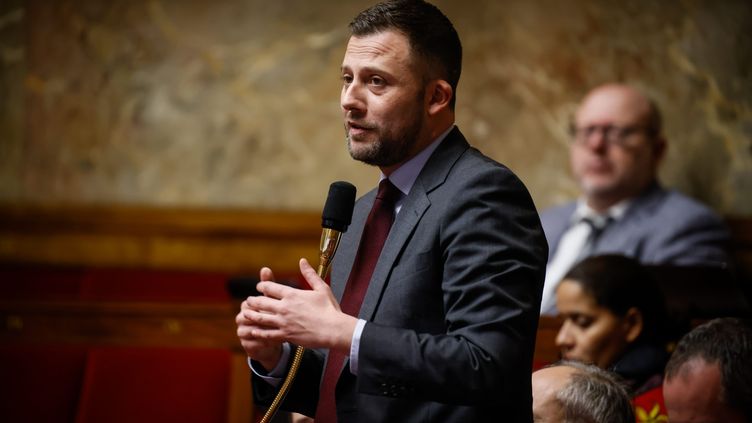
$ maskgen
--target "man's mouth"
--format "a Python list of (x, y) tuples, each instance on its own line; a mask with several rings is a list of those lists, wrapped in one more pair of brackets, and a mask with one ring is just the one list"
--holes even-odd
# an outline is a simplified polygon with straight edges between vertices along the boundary
[(346, 124), (347, 131), (350, 136), (357, 136), (362, 134), (373, 129), (374, 128), (365, 124), (355, 123), (357, 122), (348, 121)]
[(361, 123), (353, 121), (347, 121), (347, 126), (351, 128), (366, 130), (367, 129), (372, 129), (370, 126), (364, 123)]
[(592, 162), (587, 166), (587, 170), (592, 173), (606, 173), (611, 171), (611, 167), (609, 163), (605, 162)]

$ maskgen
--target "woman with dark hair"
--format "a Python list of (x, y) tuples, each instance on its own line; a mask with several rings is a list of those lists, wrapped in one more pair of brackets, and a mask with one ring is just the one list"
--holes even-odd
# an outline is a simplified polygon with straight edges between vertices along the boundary
[(556, 344), (561, 350), (562, 358), (594, 364), (617, 373), (626, 381), (634, 397), (661, 386), (663, 370), (669, 355), (666, 347), (667, 339), (665, 330), (667, 318), (665, 303), (662, 292), (650, 273), (636, 260), (620, 255), (602, 255), (588, 258), (579, 263), (566, 274), (556, 291), (556, 302), (563, 324), (556, 338)]

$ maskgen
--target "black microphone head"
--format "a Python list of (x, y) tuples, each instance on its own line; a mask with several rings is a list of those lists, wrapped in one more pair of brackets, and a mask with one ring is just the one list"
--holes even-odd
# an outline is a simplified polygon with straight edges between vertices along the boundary
[(335, 230), (344, 233), (351, 222), (356, 193), (356, 187), (349, 182), (341, 181), (336, 181), (331, 184), (326, 202), (323, 209), (322, 216), (322, 227)]

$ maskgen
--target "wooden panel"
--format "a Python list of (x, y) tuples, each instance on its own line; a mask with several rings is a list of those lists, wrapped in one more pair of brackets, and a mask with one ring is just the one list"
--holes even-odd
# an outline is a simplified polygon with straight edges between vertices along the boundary
[(250, 371), (248, 367), (246, 353), (233, 353), (232, 360), (230, 394), (228, 400), (228, 422), (251, 422), (253, 417), (254, 410), (251, 391), (250, 378)]
[(46, 302), (18, 301), (14, 302), (0, 302), (0, 317), (4, 323), (0, 336), (0, 342), (39, 343), (77, 343), (103, 345), (209, 347), (241, 350), (235, 331), (234, 319), (240, 307), (230, 303), (202, 304), (139, 303), (111, 302)]
[(534, 361), (539, 364), (556, 362), (560, 357), (560, 350), (555, 344), (555, 338), (563, 322), (562, 318), (547, 316), (540, 316), (536, 339), (536, 343)]
[(147, 268), (161, 268), (256, 273), (261, 266), (268, 266), (280, 273), (297, 273), (298, 258), (306, 257), (313, 263), (317, 262), (318, 246), (320, 234), (320, 215), (316, 213), (273, 212), (263, 211), (178, 209), (113, 206), (35, 206), (2, 205), (0, 209), (0, 260), (8, 262), (100, 266), (121, 266)]
[(752, 277), (752, 218), (731, 217), (726, 220), (731, 234), (731, 250), (736, 262), (738, 269), (742, 276), (748, 278)]
[[(270, 266), (279, 273), (296, 274), (298, 258), (306, 257), (314, 263), (317, 259), (320, 230), (320, 214), (312, 212), (264, 211), (253, 210), (164, 208), (111, 205), (89, 206), (57, 205), (24, 205), (0, 204), (0, 261), (93, 266), (117, 266), (218, 271), (255, 274), (260, 266)], [(739, 263), (741, 274), (747, 279), (752, 273), (752, 219), (744, 217), (730, 217), (726, 219), (732, 235), (732, 253)]]
[(736, 250), (740, 249), (745, 250), (752, 250), (752, 218), (746, 217), (732, 216), (725, 219), (731, 233), (732, 241), (732, 249)]

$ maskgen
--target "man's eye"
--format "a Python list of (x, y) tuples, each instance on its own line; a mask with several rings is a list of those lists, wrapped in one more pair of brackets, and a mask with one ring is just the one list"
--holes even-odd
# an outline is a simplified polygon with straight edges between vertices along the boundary
[(385, 83), (386, 83), (384, 79), (380, 77), (372, 77), (370, 81), (370, 82), (372, 85), (381, 86), (385, 85)]
[(351, 83), (353, 79), (351, 75), (343, 75), (342, 78), (344, 84), (349, 84)]

